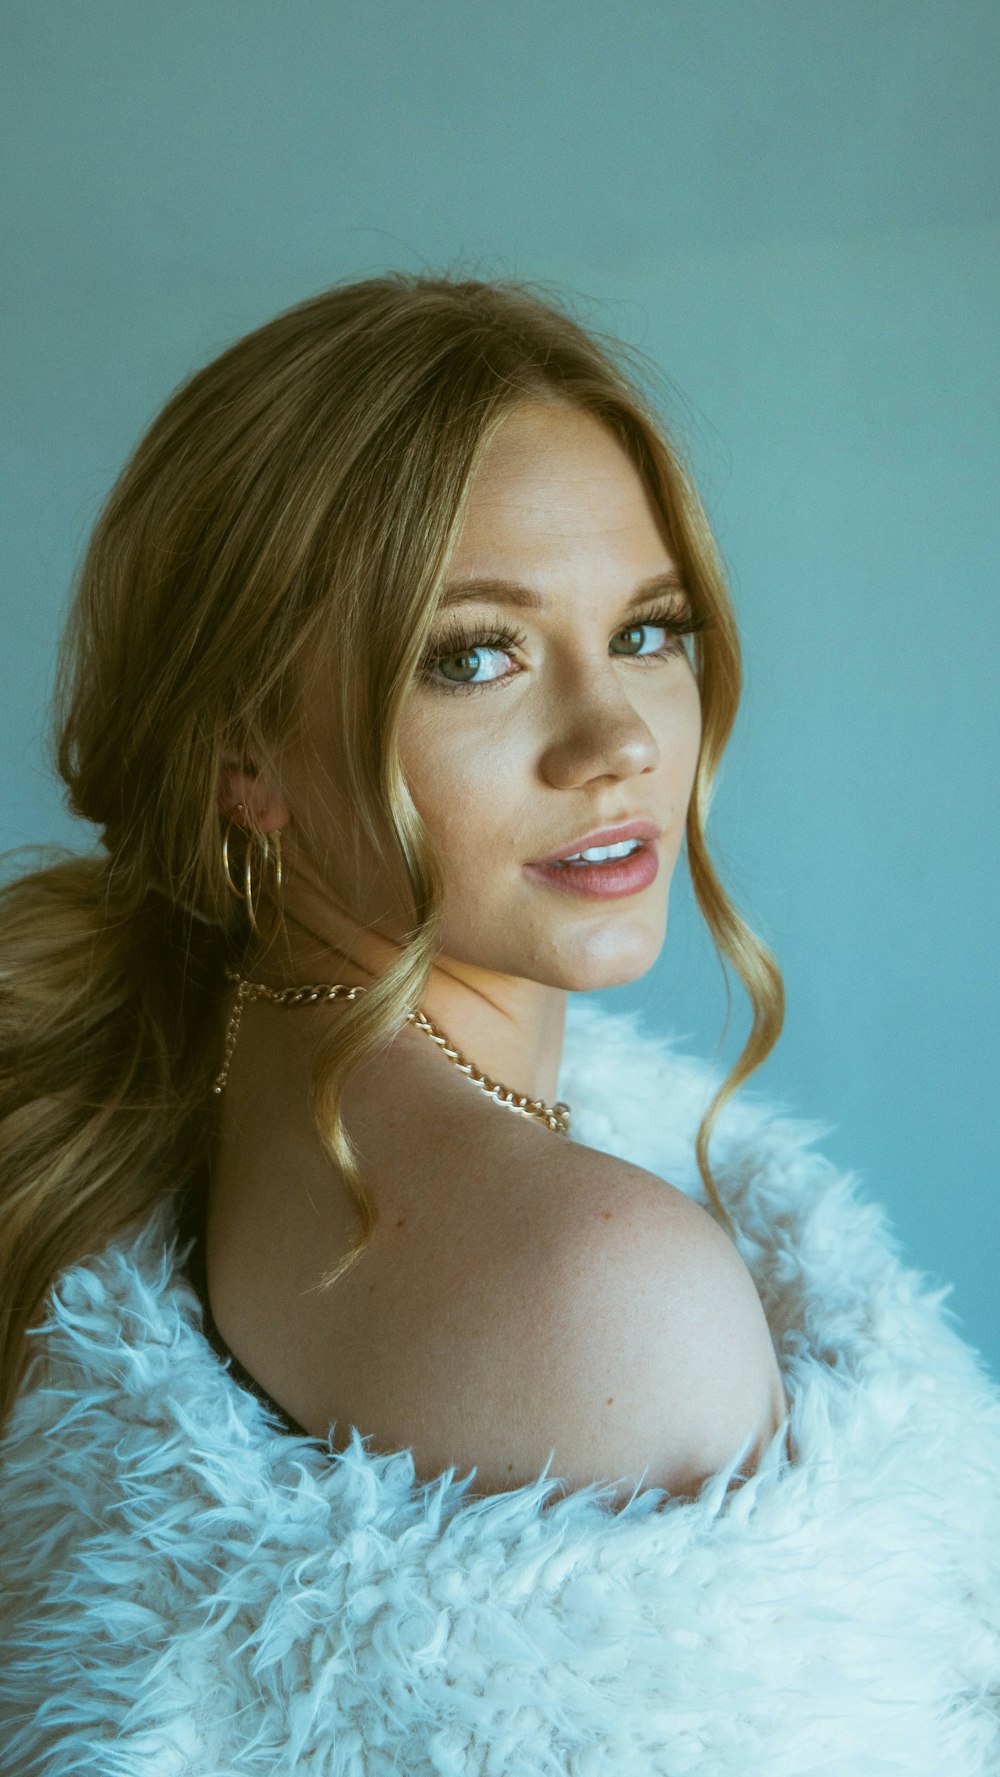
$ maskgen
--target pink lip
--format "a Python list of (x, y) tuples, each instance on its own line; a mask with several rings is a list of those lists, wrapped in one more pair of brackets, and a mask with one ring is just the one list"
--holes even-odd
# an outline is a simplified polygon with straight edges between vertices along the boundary
[(658, 874), (659, 860), (656, 844), (646, 839), (636, 851), (625, 858), (592, 864), (529, 863), (523, 867), (531, 877), (565, 894), (601, 899), (622, 897), (636, 893), (650, 886)]
[[(628, 839), (656, 840), (660, 835), (660, 829), (652, 820), (637, 818), (616, 826), (596, 830), (568, 842), (557, 851), (542, 860), (531, 861), (532, 865), (557, 863), (571, 855), (593, 847), (613, 844)], [(607, 869), (607, 865), (598, 867)]]

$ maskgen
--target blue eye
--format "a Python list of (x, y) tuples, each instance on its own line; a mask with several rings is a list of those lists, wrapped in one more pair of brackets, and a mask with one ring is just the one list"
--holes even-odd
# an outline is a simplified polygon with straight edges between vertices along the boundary
[[(464, 629), (459, 619), (454, 619), (421, 661), (419, 671), (426, 682), (448, 692), (468, 693), (487, 690), (518, 677), (517, 673), (507, 673), (484, 680), (459, 680), (435, 676), (442, 663), (457, 661), (464, 663), (460, 670), (477, 671), (480, 664), (473, 656), (492, 651), (508, 652), (524, 647), (526, 638), (522, 632), (503, 622), (495, 622), (488, 631)], [(653, 611), (616, 631), (616, 636), (629, 637), (649, 628), (663, 628), (669, 637), (665, 645), (646, 653), (625, 651), (618, 656), (645, 665), (671, 659), (684, 654), (684, 637), (709, 627), (711, 619), (704, 615), (696, 616), (688, 610), (680, 613), (672, 607)]]
[(476, 670), (478, 663), (472, 663), (472, 656), (487, 651), (507, 651), (524, 645), (526, 639), (522, 633), (505, 624), (499, 624), (488, 632), (464, 632), (459, 622), (455, 621), (444, 633), (430, 654), (425, 656), (421, 664), (421, 670), (432, 682), (448, 690), (477, 691), (496, 683), (496, 679), (476, 682), (434, 678), (434, 669), (444, 662), (459, 661)]

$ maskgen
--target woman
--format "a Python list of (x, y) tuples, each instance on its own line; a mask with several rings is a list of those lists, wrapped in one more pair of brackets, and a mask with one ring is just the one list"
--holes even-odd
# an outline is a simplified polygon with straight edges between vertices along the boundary
[[(619, 352), (525, 287), (393, 274), (328, 290), (261, 327), (187, 380), (156, 419), (111, 493), (84, 560), (60, 669), (58, 759), (74, 811), (102, 829), (95, 856), (63, 859), (9, 884), (4, 907), (4, 1572), (11, 1601), (2, 1710), (8, 1769), (87, 1772), (573, 1772), (996, 1770), (1000, 1660), (1000, 1395), (870, 1206), (809, 1146), (818, 1132), (732, 1095), (777, 1042), (784, 1007), (780, 972), (719, 885), (704, 840), (713, 780), (738, 707), (741, 656), (731, 606), (696, 492)], [(671, 876), (684, 835), (698, 905), (753, 1002), (753, 1032), (728, 1079), (573, 995), (639, 978), (663, 947)]]

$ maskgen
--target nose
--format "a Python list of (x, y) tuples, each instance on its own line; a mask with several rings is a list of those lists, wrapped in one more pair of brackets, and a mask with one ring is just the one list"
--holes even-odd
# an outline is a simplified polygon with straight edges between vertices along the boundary
[(625, 778), (655, 769), (661, 753), (655, 736), (614, 670), (578, 675), (575, 684), (562, 696), (542, 753), (542, 773), (555, 787), (565, 787), (602, 775)]

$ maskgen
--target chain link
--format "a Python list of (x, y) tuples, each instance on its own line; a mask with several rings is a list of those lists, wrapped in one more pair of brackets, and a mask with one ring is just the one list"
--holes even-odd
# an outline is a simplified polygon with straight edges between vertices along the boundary
[[(248, 1000), (266, 999), (272, 1003), (287, 1006), (321, 1003), (341, 998), (352, 1002), (366, 991), (366, 987), (340, 984), (322, 984), (277, 988), (242, 977), (235, 970), (226, 969), (226, 977), (237, 984), (233, 1008), (226, 1028), (222, 1066), (212, 1086), (213, 1095), (220, 1096), (226, 1085), (244, 1008)], [(442, 1049), (445, 1056), (481, 1090), (497, 1102), (540, 1121), (556, 1133), (569, 1135), (571, 1107), (561, 1100), (551, 1107), (542, 1100), (531, 1099), (491, 1079), (452, 1044), (444, 1032), (419, 1009), (407, 1013), (407, 1019), (426, 1034)]]

